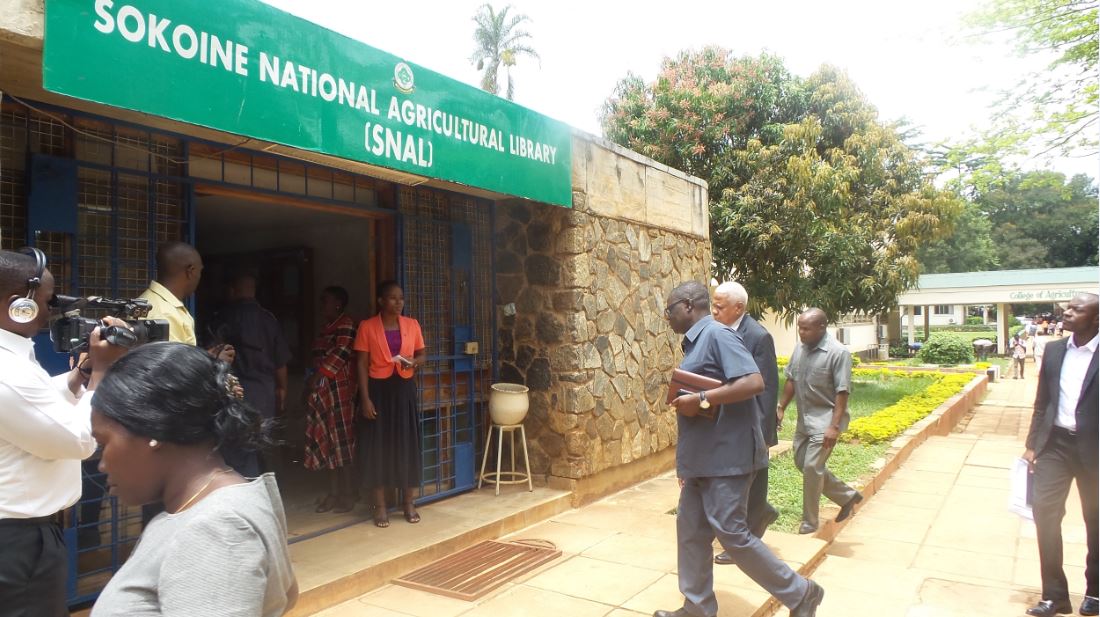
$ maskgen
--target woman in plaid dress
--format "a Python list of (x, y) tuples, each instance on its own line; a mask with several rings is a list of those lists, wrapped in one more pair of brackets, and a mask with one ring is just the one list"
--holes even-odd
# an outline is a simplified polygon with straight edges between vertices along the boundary
[(311, 471), (329, 470), (330, 486), (328, 494), (317, 504), (316, 512), (348, 512), (353, 508), (355, 500), (352, 463), (356, 445), (354, 426), (356, 387), (356, 372), (352, 349), (356, 335), (355, 322), (344, 313), (349, 298), (346, 290), (341, 287), (327, 287), (321, 293), (321, 316), (326, 324), (314, 342), (312, 350), (312, 372), (307, 384), (307, 408), (304, 466)]

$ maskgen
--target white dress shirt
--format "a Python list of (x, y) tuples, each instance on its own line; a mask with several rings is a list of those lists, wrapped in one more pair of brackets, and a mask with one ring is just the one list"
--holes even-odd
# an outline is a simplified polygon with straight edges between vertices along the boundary
[(1097, 351), (1100, 335), (1096, 335), (1085, 345), (1080, 347), (1076, 346), (1072, 335), (1068, 341), (1060, 375), (1060, 389), (1058, 411), (1055, 420), (1056, 425), (1072, 431), (1076, 431), (1076, 411), (1084, 379), (1093, 356)]
[(31, 518), (51, 515), (75, 503), (81, 495), (81, 460), (92, 455), (96, 448), (90, 425), (90, 395), (77, 398), (69, 391), (66, 373), (52, 379), (35, 359), (32, 340), (0, 328), (0, 518)]
[[(729, 327), (735, 331), (739, 331), (740, 326), (743, 322), (744, 318), (747, 313), (742, 313), (742, 315)], [(751, 349), (750, 352), (751, 354)]]

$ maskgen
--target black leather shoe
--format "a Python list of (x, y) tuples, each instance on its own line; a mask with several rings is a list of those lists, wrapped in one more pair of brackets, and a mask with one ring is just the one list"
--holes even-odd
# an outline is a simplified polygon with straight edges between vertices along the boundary
[(1100, 602), (1098, 602), (1098, 598), (1086, 596), (1081, 603), (1079, 610), (1079, 614), (1085, 616), (1095, 616), (1100, 614)]
[(817, 531), (817, 527), (811, 525), (807, 522), (803, 521), (800, 525), (798, 532), (800, 534), (809, 534), (813, 533)]
[(817, 608), (823, 600), (825, 591), (822, 587), (812, 580), (807, 580), (809, 588), (800, 604), (790, 610), (790, 617), (815, 617)]
[(835, 520), (837, 523), (844, 521), (852, 515), (855, 506), (863, 500), (861, 493), (856, 493), (847, 503), (842, 506)]
[(1053, 617), (1059, 614), (1072, 613), (1072, 605), (1067, 601), (1058, 603), (1048, 600), (1042, 600), (1034, 606), (1026, 610), (1026, 614), (1036, 617)]
[(761, 518), (757, 523), (750, 531), (755, 536), (758, 538), (762, 538), (768, 527), (778, 519), (779, 513), (774, 507), (769, 504), (765, 505), (766, 510)]
[(674, 611), (657, 610), (653, 613), (653, 617), (697, 617), (682, 607)]
[(727, 551), (723, 551), (714, 557), (714, 563), (720, 565), (731, 565), (735, 563), (732, 558)]

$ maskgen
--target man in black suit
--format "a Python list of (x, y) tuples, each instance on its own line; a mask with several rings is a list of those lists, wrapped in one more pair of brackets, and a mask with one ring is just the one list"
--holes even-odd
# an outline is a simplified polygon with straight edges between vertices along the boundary
[(1071, 482), (1076, 480), (1086, 527), (1087, 545), (1085, 598), (1080, 607), (1080, 615), (1098, 615), (1098, 605), (1098, 403), (1097, 369), (1098, 358), (1098, 296), (1087, 292), (1072, 299), (1063, 315), (1064, 330), (1073, 333), (1071, 337), (1047, 343), (1043, 358), (1033, 416), (1023, 457), (1031, 465), (1033, 493), (1032, 503), (1038, 542), (1042, 583), (1042, 601), (1026, 611), (1030, 616), (1047, 617), (1072, 612), (1067, 580), (1063, 568), (1063, 552), (1061, 526)]
[[(778, 444), (776, 415), (779, 382), (775, 348), (772, 336), (746, 310), (748, 295), (743, 286), (735, 282), (726, 282), (719, 285), (713, 293), (711, 312), (715, 320), (732, 329), (740, 335), (744, 345), (752, 355), (765, 384), (765, 390), (755, 397), (760, 413), (760, 423), (766, 445), (770, 447)], [(763, 536), (767, 529), (778, 517), (778, 511), (767, 501), (768, 483), (768, 468), (764, 467), (754, 475), (750, 488), (747, 518), (751, 533), (759, 538)], [(715, 557), (715, 562), (724, 565), (733, 564), (733, 559), (724, 551)]]

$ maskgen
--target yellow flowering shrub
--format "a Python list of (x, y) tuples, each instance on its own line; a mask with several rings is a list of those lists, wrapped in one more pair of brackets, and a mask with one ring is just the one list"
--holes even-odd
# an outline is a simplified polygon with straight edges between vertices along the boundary
[(869, 416), (858, 418), (852, 421), (843, 437), (847, 441), (856, 440), (866, 443), (876, 443), (891, 439), (905, 431), (908, 427), (925, 417), (945, 401), (959, 392), (973, 377), (973, 373), (953, 373), (949, 374), (908, 371), (894, 371), (867, 369), (858, 369), (853, 373), (865, 376), (875, 376), (889, 374), (896, 376), (932, 375), (936, 380), (921, 392), (909, 395)]

